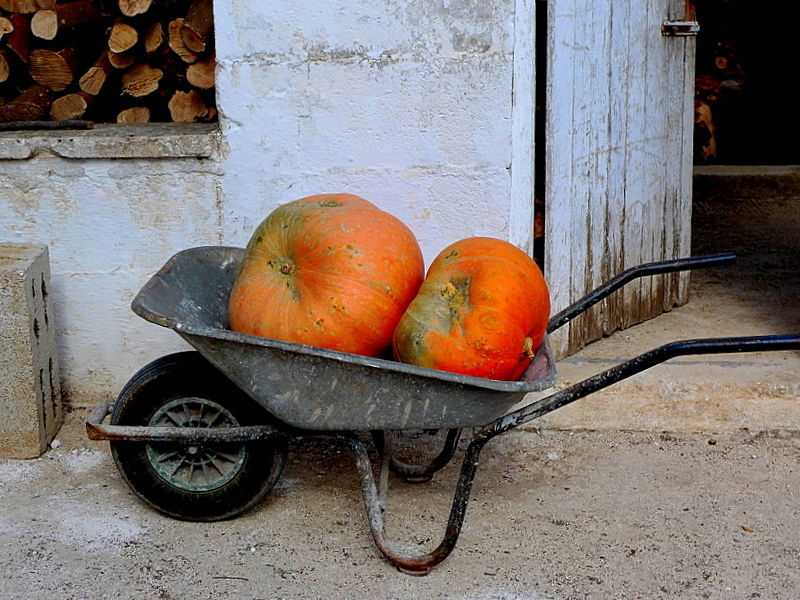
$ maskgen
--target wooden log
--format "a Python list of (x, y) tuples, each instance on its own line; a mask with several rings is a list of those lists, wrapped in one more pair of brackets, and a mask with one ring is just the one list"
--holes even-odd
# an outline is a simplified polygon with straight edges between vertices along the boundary
[(75, 78), (75, 51), (72, 47), (57, 51), (53, 51), (39, 48), (30, 52), (29, 59), (29, 66), (31, 75), (37, 83), (55, 91), (63, 91)]
[(104, 50), (95, 62), (79, 79), (79, 86), (82, 91), (92, 95), (96, 95), (102, 90), (107, 78), (113, 71), (113, 67), (110, 62), (109, 57), (110, 51)]
[(122, 92), (134, 97), (141, 97), (146, 96), (156, 91), (159, 87), (159, 83), (164, 73), (159, 69), (145, 63), (141, 63), (132, 67), (123, 74), (122, 81)]
[(187, 69), (186, 77), (188, 82), (194, 87), (205, 90), (213, 88), (215, 84), (215, 69), (216, 65), (215, 56), (212, 56), (204, 60), (198, 61), (190, 65)]
[(181, 35), (186, 47), (192, 52), (199, 53), (205, 51), (208, 42), (213, 28), (213, 0), (194, 0), (190, 6), (180, 31)]
[(36, 12), (40, 8), (36, 0), (0, 0), (0, 8), (10, 13), (21, 14), (28, 14)]
[(29, 48), (30, 26), (29, 19), (19, 14), (13, 14), (8, 17), (14, 27), (13, 32), (9, 34), (6, 43), (7, 48), (11, 50), (24, 62), (28, 62)]
[(177, 18), (169, 23), (168, 28), (168, 45), (185, 63), (194, 63), (197, 59), (197, 54), (191, 51), (186, 45), (181, 34), (184, 23), (184, 18)]
[(115, 69), (125, 69), (133, 65), (136, 61), (137, 57), (135, 51), (128, 51), (120, 53), (109, 51), (108, 56), (111, 66)]
[(40, 85), (35, 85), (28, 88), (18, 96), (9, 102), (4, 104), (0, 104), (0, 122), (27, 121), (34, 121), (40, 119), (45, 113), (53, 98), (53, 93), (45, 87)]
[(73, 2), (55, 5), (51, 8), (37, 11), (31, 19), (31, 33), (40, 39), (53, 40), (59, 32), (73, 27), (82, 23), (100, 18), (101, 14), (91, 0), (78, 0)]
[(145, 33), (144, 38), (144, 45), (145, 51), (149, 54), (156, 52), (161, 47), (165, 40), (165, 35), (163, 25), (159, 22), (154, 22), (149, 27)]
[(14, 32), (14, 24), (9, 18), (0, 16), (0, 40)]
[(117, 117), (117, 123), (123, 123), (127, 124), (134, 123), (150, 123), (150, 109), (142, 106), (138, 106), (129, 108), (120, 112)]
[(50, 116), (51, 120), (56, 121), (79, 119), (84, 116), (86, 112), (93, 102), (95, 97), (85, 92), (81, 91), (65, 95), (55, 99), (50, 106)]
[(111, 51), (117, 53), (122, 53), (134, 47), (138, 41), (138, 31), (132, 26), (121, 20), (117, 20), (112, 27), (109, 33), (108, 46)]
[(168, 106), (172, 121), (177, 122), (193, 122), (205, 119), (209, 117), (209, 110), (199, 93), (195, 89), (188, 92), (176, 91), (168, 103)]
[(11, 74), (11, 66), (8, 60), (8, 52), (5, 48), (0, 50), (0, 83), (6, 82), (9, 78)]
[(153, 0), (118, 0), (119, 9), (122, 14), (128, 17), (132, 17), (147, 12), (151, 6)]
[(700, 156), (706, 161), (715, 158), (717, 154), (717, 136), (711, 106), (706, 102), (699, 99), (695, 99), (694, 139), (695, 153)]

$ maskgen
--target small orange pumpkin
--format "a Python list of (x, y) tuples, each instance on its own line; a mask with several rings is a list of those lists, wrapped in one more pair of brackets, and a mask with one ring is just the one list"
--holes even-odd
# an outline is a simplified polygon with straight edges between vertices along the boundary
[(321, 194), (290, 202), (277, 208), (257, 227), (250, 240), (229, 300), (229, 325), (234, 331), (291, 342), (376, 357), (389, 350), (393, 330), (424, 279), (423, 256), (415, 236), (400, 220), (358, 196), (350, 194)]
[(501, 380), (518, 380), (527, 367), (543, 339), (549, 318), (550, 308), (549, 291), (541, 271), (533, 259), (510, 243), (495, 238), (477, 237), (456, 242), (441, 252), (430, 266), (427, 276), (418, 293), (403, 315), (393, 336), (393, 350), (396, 359), (402, 362), (462, 374)]

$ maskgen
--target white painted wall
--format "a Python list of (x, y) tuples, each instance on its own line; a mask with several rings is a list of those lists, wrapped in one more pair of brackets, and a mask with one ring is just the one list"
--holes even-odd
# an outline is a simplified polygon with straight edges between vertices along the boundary
[(131, 149), (126, 138), (80, 152), (82, 135), (56, 134), (28, 144), (29, 134), (0, 134), (0, 238), (5, 241), (46, 243), (50, 248), (53, 295), (63, 386), (73, 404), (93, 403), (117, 392), (133, 372), (154, 357), (185, 347), (175, 334), (145, 322), (130, 312), (129, 302), (144, 282), (175, 251), (203, 244), (245, 245), (256, 224), (278, 204), (315, 193), (345, 191), (360, 194), (405, 221), (418, 236), (428, 262), (451, 241), (474, 235), (501, 236), (529, 250), (532, 236), (532, 208), (533, 0), (317, 0), (311, 1), (216, 0), (215, 5), (221, 150), (206, 159), (172, 149), (167, 135), (154, 149), (141, 141)]
[(136, 292), (173, 252), (182, 247), (220, 243), (214, 184), (220, 175), (212, 161), (193, 159), (76, 159), (61, 157), (46, 152), (27, 160), (0, 160), (0, 236), (5, 241), (33, 241), (49, 245), (53, 310), (63, 389), (72, 403), (93, 403), (116, 393), (129, 376), (152, 358), (185, 347), (175, 334), (147, 323), (133, 314), (129, 305)]
[[(515, 188), (513, 174), (515, 130), (529, 130), (532, 117), (532, 77), (523, 84), (522, 116), (512, 106), (516, 42), (532, 73), (532, 40), (531, 2), (510, 0), (371, 0), (302, 2), (243, 0), (216, 0), (215, 27), (236, 35), (218, 35), (218, 90), (228, 153), (223, 163), (225, 199), (224, 234), (227, 242), (243, 245), (260, 219), (278, 204), (315, 193), (344, 191), (359, 194), (404, 220), (418, 236), (429, 262), (446, 244), (461, 238), (482, 234), (508, 238), (513, 231), (516, 242), (525, 247), (530, 241), (530, 184)], [(518, 179), (533, 166), (520, 166)], [(523, 33), (515, 39), (515, 27)]]

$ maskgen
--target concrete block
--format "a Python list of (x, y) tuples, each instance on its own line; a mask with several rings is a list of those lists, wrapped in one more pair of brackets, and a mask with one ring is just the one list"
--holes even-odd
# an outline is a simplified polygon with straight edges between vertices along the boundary
[(58, 361), (56, 349), (49, 288), (50, 282), (49, 254), (46, 246), (14, 243), (0, 243), (0, 458), (33, 458), (41, 455), (58, 431), (63, 420)]

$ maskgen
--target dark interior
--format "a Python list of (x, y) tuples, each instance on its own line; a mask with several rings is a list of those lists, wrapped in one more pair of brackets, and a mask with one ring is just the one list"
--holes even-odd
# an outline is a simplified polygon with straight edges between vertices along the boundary
[[(706, 110), (698, 114), (699, 120), (695, 133), (695, 164), (742, 165), (800, 165), (800, 112), (795, 80), (800, 67), (800, 36), (797, 31), (800, 20), (800, 4), (783, 0), (754, 1), (740, 0), (696, 0), (696, 15), (701, 28), (697, 38), (696, 89), (696, 104)], [(711, 113), (713, 133), (701, 118)], [(708, 151), (709, 139), (713, 135), (716, 148)]]

